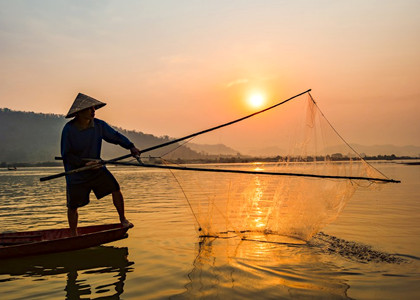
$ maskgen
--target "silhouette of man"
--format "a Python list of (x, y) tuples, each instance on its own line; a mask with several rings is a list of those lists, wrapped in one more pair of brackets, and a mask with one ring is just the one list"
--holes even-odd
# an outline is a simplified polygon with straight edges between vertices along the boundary
[(124, 209), (124, 200), (118, 182), (107, 168), (96, 161), (100, 159), (102, 140), (110, 143), (117, 144), (126, 149), (130, 150), (133, 156), (139, 156), (140, 152), (129, 139), (111, 127), (106, 122), (95, 118), (95, 111), (107, 104), (86, 95), (79, 93), (65, 118), (74, 118), (66, 123), (62, 131), (61, 142), (61, 153), (66, 172), (78, 168), (85, 166), (92, 166), (92, 169), (72, 174), (66, 175), (67, 193), (67, 213), (70, 230), (72, 235), (77, 235), (78, 212), (78, 208), (88, 204), (90, 192), (93, 191), (98, 200), (112, 193), (113, 203), (118, 213), (121, 225), (131, 227), (134, 225), (126, 219)]

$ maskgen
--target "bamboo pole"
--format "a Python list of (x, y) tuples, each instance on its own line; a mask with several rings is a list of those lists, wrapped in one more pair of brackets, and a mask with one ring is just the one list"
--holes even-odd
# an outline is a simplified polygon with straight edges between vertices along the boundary
[(382, 182), (391, 183), (399, 183), (402, 181), (392, 179), (384, 178), (378, 178), (358, 176), (345, 176), (325, 175), (309, 174), (301, 173), (279, 172), (254, 171), (240, 170), (218, 169), (208, 168), (204, 168), (181, 166), (172, 166), (164, 165), (148, 164), (142, 163), (140, 164), (127, 162), (105, 161), (103, 163), (111, 164), (129, 166), (133, 166), (149, 168), (155, 168), (176, 170), (191, 171), (211, 172), (228, 173), (247, 174), (256, 175), (265, 175), (286, 176), (309, 177), (315, 178), (334, 179), (340, 179), (361, 180)]
[[(311, 88), (306, 91), (298, 94), (276, 104), (264, 109), (243, 117), (211, 128), (197, 132), (192, 134), (157, 145), (147, 148), (140, 150), (140, 153), (144, 153), (173, 144), (177, 143), (196, 136), (219, 129), (236, 123), (259, 114), (267, 111), (279, 106), (300, 96), (310, 92)], [(40, 181), (45, 181), (84, 171), (89, 170), (96, 166), (85, 166), (80, 168), (60, 173), (53, 175), (40, 178)], [(107, 161), (103, 161), (102, 165), (103, 164), (115, 162), (128, 158), (132, 156), (131, 154), (127, 154)]]

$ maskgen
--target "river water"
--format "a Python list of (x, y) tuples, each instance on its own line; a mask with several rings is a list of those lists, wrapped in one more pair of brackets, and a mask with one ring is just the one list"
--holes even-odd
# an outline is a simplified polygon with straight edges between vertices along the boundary
[[(356, 192), (339, 217), (304, 245), (267, 243), (236, 238), (200, 239), (193, 217), (180, 189), (171, 174), (164, 170), (150, 170), (130, 168), (110, 168), (120, 183), (126, 202), (126, 215), (136, 226), (129, 230), (129, 238), (102, 246), (78, 251), (0, 261), (0, 299), (258, 299), (420, 299), (420, 166), (389, 163), (375, 163), (375, 167), (392, 178), (401, 180), (402, 184), (388, 184), (379, 190), (363, 190)], [(23, 231), (66, 227), (65, 186), (63, 178), (40, 183), (40, 177), (60, 172), (63, 168), (23, 168), (16, 171), (0, 170), (0, 231)], [(98, 201), (91, 196), (91, 204), (79, 210), (79, 225), (114, 223), (119, 221), (110, 196)]]

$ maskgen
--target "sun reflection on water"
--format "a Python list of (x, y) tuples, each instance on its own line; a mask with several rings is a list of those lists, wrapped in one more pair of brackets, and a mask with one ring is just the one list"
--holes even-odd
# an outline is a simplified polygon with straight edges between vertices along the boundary
[(262, 184), (259, 177), (255, 177), (254, 184), (255, 184), (254, 188), (254, 192), (250, 200), (253, 208), (252, 213), (250, 216), (250, 227), (257, 231), (261, 231), (265, 229), (267, 225), (267, 217), (264, 218), (263, 216), (267, 216), (268, 207), (263, 205), (263, 200), (264, 192)]

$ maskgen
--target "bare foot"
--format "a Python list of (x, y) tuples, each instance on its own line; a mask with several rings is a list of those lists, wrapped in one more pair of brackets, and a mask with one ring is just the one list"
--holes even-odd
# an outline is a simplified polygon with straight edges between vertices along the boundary
[(76, 229), (72, 230), (74, 229), (70, 229), (70, 237), (74, 237), (78, 236), (78, 234), (77, 227)]
[(122, 226), (125, 227), (131, 228), (135, 226), (134, 225), (126, 219), (122, 220), (124, 221), (121, 221)]

